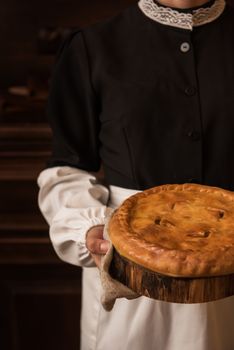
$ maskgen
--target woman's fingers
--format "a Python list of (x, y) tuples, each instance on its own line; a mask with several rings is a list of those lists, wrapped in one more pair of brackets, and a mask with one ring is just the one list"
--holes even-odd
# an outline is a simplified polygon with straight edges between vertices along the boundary
[(91, 237), (87, 239), (86, 244), (87, 247), (89, 251), (93, 254), (100, 254), (98, 255), (105, 254), (107, 252), (108, 248), (108, 241), (102, 240), (104, 239), (92, 238)]
[(109, 247), (109, 243), (108, 241), (103, 239), (103, 232), (104, 226), (102, 225), (100, 226), (96, 226), (90, 229), (87, 234), (86, 239), (86, 246), (88, 250), (89, 250), (95, 262), (98, 267), (100, 266), (101, 259), (101, 255), (103, 255), (107, 252)]

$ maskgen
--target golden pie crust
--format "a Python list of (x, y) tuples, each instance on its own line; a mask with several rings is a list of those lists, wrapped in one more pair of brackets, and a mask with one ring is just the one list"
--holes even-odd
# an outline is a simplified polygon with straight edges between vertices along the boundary
[(185, 184), (181, 185), (164, 185), (141, 192), (128, 198), (113, 215), (108, 226), (108, 233), (115, 248), (120, 255), (152, 271), (169, 276), (180, 277), (198, 277), (226, 275), (234, 273), (234, 193), (220, 188), (193, 184)]

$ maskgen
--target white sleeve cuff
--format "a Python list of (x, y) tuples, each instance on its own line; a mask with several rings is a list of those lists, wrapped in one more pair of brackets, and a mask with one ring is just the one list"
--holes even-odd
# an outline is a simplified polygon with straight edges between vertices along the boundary
[(75, 265), (82, 266), (95, 266), (91, 255), (86, 247), (86, 233), (91, 227), (99, 225), (104, 225), (107, 218), (112, 210), (106, 206), (108, 200), (109, 192), (107, 188), (97, 183), (96, 178), (87, 172), (78, 169), (67, 167), (55, 167), (43, 171), (38, 178), (38, 184), (40, 188), (39, 197), (39, 206), (44, 216), (50, 225), (50, 237), (55, 250), (58, 255), (62, 260)]
[(58, 212), (51, 224), (50, 231), (50, 236), (55, 250), (60, 258), (65, 261), (75, 265), (90, 267), (95, 265), (92, 258), (86, 246), (86, 234), (91, 227), (99, 225), (105, 225), (106, 220), (112, 211), (112, 209), (102, 206), (103, 207), (98, 207), (79, 209), (64, 208)]

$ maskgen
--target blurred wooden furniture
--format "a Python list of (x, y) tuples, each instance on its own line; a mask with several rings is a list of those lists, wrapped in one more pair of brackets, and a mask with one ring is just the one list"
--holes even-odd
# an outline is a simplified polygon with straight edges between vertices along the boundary
[(0, 304), (1, 311), (0, 316), (0, 346), (1, 350), (58, 349), (79, 349), (79, 330), (81, 286), (81, 269), (61, 262), (54, 252), (48, 236), (48, 226), (40, 214), (37, 204), (38, 189), (36, 179), (39, 173), (43, 168), (50, 153), (51, 132), (46, 122), (33, 122), (33, 115), (30, 122), (2, 122), (0, 129), (0, 193), (1, 197), (0, 206)]

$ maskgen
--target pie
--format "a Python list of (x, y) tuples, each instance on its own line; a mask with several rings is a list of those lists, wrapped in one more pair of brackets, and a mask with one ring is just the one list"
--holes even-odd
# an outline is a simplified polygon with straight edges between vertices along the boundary
[(108, 233), (115, 249), (121, 256), (145, 268), (163, 275), (178, 277), (205, 277), (226, 275), (234, 273), (234, 192), (229, 191), (219, 188), (194, 184), (183, 184), (181, 185), (162, 185), (136, 194), (128, 198), (114, 213), (108, 225)]

